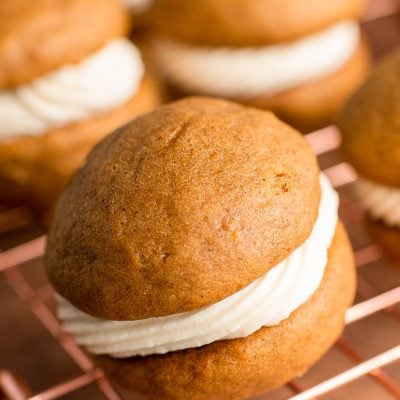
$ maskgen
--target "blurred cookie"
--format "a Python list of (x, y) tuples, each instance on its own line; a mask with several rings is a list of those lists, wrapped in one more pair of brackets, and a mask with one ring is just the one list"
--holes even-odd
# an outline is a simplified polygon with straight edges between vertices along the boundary
[(383, 240), (383, 248), (388, 251), (391, 255), (400, 254), (399, 244), (400, 236), (400, 104), (400, 77), (399, 73), (400, 65), (400, 52), (398, 51), (388, 57), (376, 67), (370, 77), (360, 89), (349, 101), (340, 116), (338, 123), (342, 133), (343, 141), (342, 148), (346, 158), (354, 167), (359, 174), (359, 179), (355, 186), (355, 194), (372, 219), (377, 221), (377, 225), (373, 231), (379, 232), (377, 236)]
[(92, 146), (108, 133), (140, 113), (150, 110), (159, 103), (158, 89), (150, 76), (145, 77), (145, 69), (139, 50), (123, 36), (129, 28), (127, 14), (118, 0), (105, 0), (99, 3), (92, 0), (40, 0), (36, 1), (18, 0), (3, 0), (0, 6), (0, 201), (15, 204), (28, 204), (39, 212), (48, 212), (51, 208), (70, 176), (83, 160)]
[(196, 1), (188, 3), (183, 0), (158, 0), (149, 12), (155, 33), (153, 53), (162, 74), (180, 92), (188, 94), (201, 94), (229, 98), (247, 104), (276, 111), (280, 117), (305, 131), (320, 127), (331, 122), (347, 98), (363, 82), (369, 67), (369, 52), (362, 40), (358, 20), (365, 2), (357, 0), (348, 2), (332, 0), (324, 2), (313, 1), (309, 2), (264, 0), (231, 2)]

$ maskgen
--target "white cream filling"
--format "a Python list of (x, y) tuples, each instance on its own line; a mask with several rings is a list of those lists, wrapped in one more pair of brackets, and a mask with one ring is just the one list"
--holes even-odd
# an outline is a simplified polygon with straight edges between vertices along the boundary
[(34, 135), (43, 133), (52, 128), (57, 127), (84, 120), (90, 117), (110, 110), (122, 104), (135, 94), (140, 84), (144, 71), (144, 66), (138, 49), (127, 38), (118, 38), (110, 42), (105, 46), (77, 65), (67, 65), (47, 75), (9, 91), (0, 91), (0, 139), (17, 135), (30, 134)]
[(217, 48), (193, 47), (168, 39), (161, 39), (155, 43), (154, 50), (160, 69), (169, 80), (186, 90), (198, 93), (227, 97), (253, 97), (263, 95), (270, 95), (290, 89), (312, 80), (327, 76), (339, 70), (350, 58), (354, 53), (359, 43), (360, 37), (360, 31), (358, 23), (352, 20), (347, 20), (338, 23), (326, 29), (293, 42), (257, 48)]
[(133, 12), (138, 13), (142, 13), (148, 10), (151, 6), (153, 2), (153, 0), (122, 0), (125, 7)]
[(383, 221), (388, 226), (400, 228), (400, 188), (397, 188), (384, 185), (359, 177), (354, 186), (355, 194), (361, 204), (373, 218)]
[(189, 312), (135, 321), (109, 321), (93, 317), (78, 310), (66, 300), (60, 297), (58, 314), (63, 323), (64, 329), (74, 337), (78, 343), (85, 346), (89, 352), (96, 354), (107, 354), (117, 358), (122, 358), (139, 355), (161, 354), (173, 351), (201, 346), (220, 340), (246, 337), (264, 326), (277, 325), (308, 300), (321, 284), (328, 259), (328, 251), (335, 233), (338, 217), (338, 197), (325, 176), (321, 175), (321, 187), (322, 191), (318, 217), (310, 237), (288, 257), (261, 277), (240, 291), (212, 305)]

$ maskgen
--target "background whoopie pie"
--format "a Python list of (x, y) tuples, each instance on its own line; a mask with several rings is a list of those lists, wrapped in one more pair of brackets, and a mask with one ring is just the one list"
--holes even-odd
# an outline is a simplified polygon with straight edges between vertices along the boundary
[(237, 1), (225, 0), (157, 0), (150, 11), (150, 19), (155, 35), (153, 52), (160, 71), (170, 83), (176, 95), (191, 93), (203, 94), (234, 99), (243, 103), (274, 111), (280, 117), (305, 131), (321, 127), (331, 122), (345, 101), (364, 79), (369, 67), (368, 49), (362, 37), (358, 21), (366, 2), (362, 0), (331, 0), (321, 1), (241, 0)]
[(342, 146), (344, 154), (349, 163), (353, 165), (359, 175), (355, 190), (356, 196), (369, 215), (369, 228), (374, 238), (389, 257), (400, 261), (400, 116), (400, 53), (398, 49), (379, 64), (365, 83), (351, 98), (341, 114), (338, 122), (342, 133), (343, 142)]
[(159, 95), (152, 78), (146, 73), (139, 51), (124, 35), (129, 31), (129, 17), (119, 0), (63, 0), (1, 0), (0, 5), (0, 201), (14, 204), (27, 203), (40, 212), (47, 212), (54, 203), (68, 179), (94, 144), (112, 130), (139, 114), (155, 107), (159, 102)]
[(48, 276), (58, 294), (59, 316), (66, 330), (93, 355), (109, 376), (117, 382), (152, 399), (242, 399), (276, 387), (303, 373), (329, 349), (343, 330), (345, 309), (352, 303), (355, 290), (355, 272), (350, 244), (338, 216), (338, 197), (326, 177), (320, 174), (315, 155), (301, 134), (279, 120), (271, 113), (212, 98), (189, 98), (159, 108), (118, 129), (95, 147), (60, 199), (48, 240), (46, 262)]

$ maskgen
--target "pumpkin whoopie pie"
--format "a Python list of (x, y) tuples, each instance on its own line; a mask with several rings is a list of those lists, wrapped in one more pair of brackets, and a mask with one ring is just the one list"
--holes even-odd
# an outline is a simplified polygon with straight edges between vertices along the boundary
[(137, 48), (124, 37), (129, 28), (129, 18), (119, 0), (13, 0), (1, 0), (0, 5), (0, 202), (17, 203), (27, 203), (41, 211), (46, 210), (53, 204), (68, 179), (94, 144), (112, 130), (139, 114), (155, 107), (159, 102), (157, 89), (151, 77), (145, 74), (140, 54)]
[(353, 165), (359, 175), (355, 188), (355, 194), (368, 213), (369, 217), (368, 225), (373, 236), (382, 247), (385, 254), (394, 259), (400, 261), (400, 96), (400, 50), (396, 50), (377, 66), (367, 81), (351, 98), (340, 115), (338, 123), (341, 130), (343, 139), (342, 146), (344, 154), (349, 163)]
[(282, 118), (305, 131), (320, 127), (331, 121), (350, 94), (359, 86), (365, 77), (369, 66), (368, 48), (361, 37), (358, 19), (365, 5), (365, 0), (328, 0), (324, 1), (274, 0), (218, 0), (156, 0), (150, 12), (150, 20), (155, 32), (154, 52), (160, 71), (170, 83), (175, 96), (186, 93), (203, 94), (233, 99), (249, 105), (272, 110)]
[(151, 399), (241, 399), (274, 388), (303, 373), (328, 350), (342, 331), (345, 311), (354, 298), (355, 274), (351, 249), (344, 229), (338, 218), (338, 197), (326, 177), (320, 174), (315, 156), (301, 134), (279, 120), (272, 113), (217, 99), (193, 97), (169, 104), (138, 118), (109, 136), (96, 146), (61, 197), (48, 240), (46, 262), (48, 276), (58, 294), (59, 316), (66, 330), (95, 357), (97, 361), (115, 381)]

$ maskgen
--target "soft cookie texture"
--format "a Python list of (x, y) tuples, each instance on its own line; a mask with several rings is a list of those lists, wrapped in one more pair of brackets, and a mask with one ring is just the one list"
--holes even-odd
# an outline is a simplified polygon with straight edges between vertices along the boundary
[(355, 272), (351, 248), (341, 222), (339, 224), (329, 252), (329, 259), (322, 284), (309, 301), (297, 310), (287, 319), (276, 326), (262, 328), (247, 338), (217, 342), (198, 348), (175, 352), (159, 356), (136, 357), (123, 360), (117, 360), (110, 357), (96, 357), (96, 361), (101, 365), (109, 376), (119, 384), (139, 393), (146, 394), (146, 398), (169, 400), (219, 400), (224, 399), (237, 400), (249, 397), (274, 388), (303, 373), (327, 351), (341, 333), (344, 323), (343, 318), (345, 310), (353, 301), (355, 290)]
[(113, 38), (126, 34), (129, 28), (129, 17), (120, 4), (120, 0), (1, 0), (0, 5), (0, 89), (7, 88), (28, 82), (57, 68), (68, 63), (76, 63), (100, 48)]
[(215, 46), (255, 46), (281, 42), (290, 41), (322, 29), (342, 19), (357, 18), (361, 15), (365, 5), (365, 0), (307, 0), (232, 0), (160, 0), (155, 2), (151, 10), (151, 19), (157, 33), (170, 36), (180, 41), (191, 43), (196, 45)]
[(342, 133), (343, 141), (342, 148), (346, 158), (362, 176), (378, 183), (400, 188), (400, 89), (400, 73), (400, 51), (397, 51), (378, 65), (364, 85), (354, 94), (345, 107), (339, 118), (338, 123)]
[(214, 303), (236, 292), (258, 278), (289, 255), (308, 238), (316, 220), (320, 196), (319, 174), (315, 156), (299, 133), (277, 119), (272, 113), (244, 107), (227, 101), (208, 98), (189, 98), (160, 108), (113, 133), (98, 145), (75, 176), (60, 202), (49, 239), (46, 263), (49, 278), (59, 293), (84, 312), (107, 319), (131, 320), (179, 313)]
[(154, 108), (158, 105), (159, 101), (157, 86), (151, 77), (147, 76), (143, 80), (137, 93), (126, 103), (122, 106), (93, 118), (74, 124), (59, 128), (53, 129), (41, 135), (23, 135), (11, 139), (0, 141), (0, 201), (4, 202), (23, 203), (29, 202), (30, 206), (39, 214), (46, 213), (42, 216), (47, 224), (50, 215), (47, 214), (75, 170), (79, 167), (94, 144), (117, 127), (125, 123), (136, 116)]

